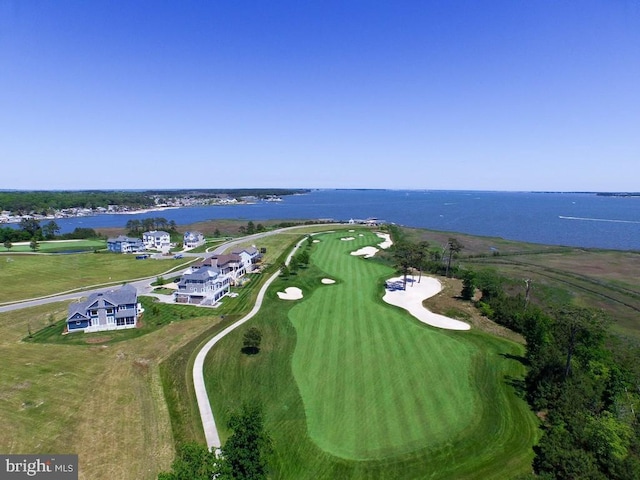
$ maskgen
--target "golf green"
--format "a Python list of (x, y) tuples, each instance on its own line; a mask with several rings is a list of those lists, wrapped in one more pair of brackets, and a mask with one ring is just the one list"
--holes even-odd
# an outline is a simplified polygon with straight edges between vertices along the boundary
[(438, 445), (472, 427), (478, 418), (475, 406), (478, 402), (471, 378), (475, 345), (464, 340), (464, 333), (452, 334), (417, 324), (403, 310), (381, 303), (381, 280), (393, 273), (388, 267), (357, 256), (349, 255), (352, 251), (375, 242), (371, 233), (342, 241), (343, 235), (322, 235), (313, 256), (314, 263), (339, 283), (318, 288), (312, 295), (291, 309), (289, 316), (297, 332), (297, 343), (293, 357), (293, 373), (303, 398), (310, 437), (326, 452), (348, 459), (369, 459), (397, 455), (430, 445)]

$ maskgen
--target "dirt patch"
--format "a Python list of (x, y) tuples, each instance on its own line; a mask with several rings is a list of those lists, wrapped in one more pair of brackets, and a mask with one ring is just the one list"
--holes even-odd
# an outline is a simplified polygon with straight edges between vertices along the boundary
[(106, 336), (102, 337), (93, 337), (86, 340), (87, 345), (88, 344), (97, 344), (104, 343), (109, 341), (113, 338), (111, 337)]
[[(442, 291), (436, 295), (424, 301), (423, 305), (433, 312), (459, 319), (471, 324), (472, 327), (490, 334), (511, 340), (524, 345), (525, 342), (522, 336), (492, 321), (486, 317), (480, 314), (476, 308), (471, 302), (463, 300), (459, 296), (462, 289), (462, 281), (457, 279), (437, 277), (443, 287)], [(457, 312), (460, 314), (451, 316), (452, 312)]]

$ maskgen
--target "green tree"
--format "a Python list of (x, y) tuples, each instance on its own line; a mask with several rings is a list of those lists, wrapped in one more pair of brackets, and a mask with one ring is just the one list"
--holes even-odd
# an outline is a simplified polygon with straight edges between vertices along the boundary
[(39, 244), (35, 238), (33, 238), (30, 243), (30, 249), (35, 252), (36, 251), (38, 250), (39, 246)]
[(474, 272), (470, 271), (466, 271), (463, 277), (463, 287), (461, 293), (461, 297), (465, 300), (472, 300), (474, 296), (475, 292), (475, 276)]
[(220, 461), (212, 450), (208, 450), (206, 446), (196, 443), (188, 443), (180, 445), (177, 449), (177, 456), (173, 463), (171, 472), (163, 472), (159, 474), (158, 480), (210, 480), (217, 477), (220, 473)]
[(428, 241), (421, 241), (415, 246), (414, 253), (414, 257), (415, 267), (419, 269), (419, 276), (418, 283), (420, 283), (422, 275), (423, 270), (425, 266), (426, 261), (429, 255), (429, 247), (430, 245)]
[(219, 229), (217, 227), (214, 232), (214, 237), (219, 238), (221, 235), (221, 233)]
[(243, 337), (243, 345), (242, 352), (249, 355), (254, 355), (259, 353), (262, 338), (262, 334), (260, 330), (256, 327), (250, 327), (245, 333)]
[(40, 231), (40, 225), (37, 219), (29, 218), (22, 218), (20, 224), (20, 228), (28, 233), (30, 237), (35, 237)]
[(51, 220), (42, 227), (42, 232), (44, 236), (45, 239), (50, 240), (54, 239), (59, 231), (60, 231), (60, 227), (58, 225), (55, 221)]
[(406, 242), (396, 243), (394, 250), (393, 256), (397, 270), (404, 276), (404, 288), (406, 291), (407, 277), (414, 263), (415, 258), (413, 246)]
[(583, 363), (594, 355), (598, 355), (598, 351), (602, 345), (606, 330), (605, 320), (600, 312), (587, 308), (568, 306), (556, 310), (555, 315), (556, 322), (555, 337), (559, 346), (565, 353), (564, 380), (572, 373), (572, 360), (578, 349)]
[(248, 221), (246, 229), (246, 233), (249, 235), (254, 234), (256, 230), (255, 227), (254, 222), (250, 220), (251, 221)]
[(127, 228), (128, 235), (135, 236), (140, 235), (142, 226), (140, 220), (132, 220), (134, 219), (127, 221), (126, 226), (126, 230)]
[(262, 480), (267, 478), (268, 468), (267, 459), (272, 450), (271, 440), (264, 428), (264, 423), (261, 409), (256, 406), (251, 407), (246, 405), (239, 411), (231, 416), (227, 425), (233, 432), (222, 448), (223, 460), (223, 474), (232, 479), (245, 480)]
[(8, 250), (10, 250), (11, 249), (13, 245), (11, 241), (7, 240), (4, 243), (4, 247)]
[(290, 268), (285, 264), (283, 263), (280, 268), (280, 274), (281, 276), (286, 278), (287, 276), (288, 278), (291, 273)]
[(454, 237), (450, 237), (448, 240), (447, 245), (448, 252), (446, 272), (445, 271), (445, 276), (448, 277), (450, 270), (453, 256), (458, 253), (464, 248), (462, 244)]

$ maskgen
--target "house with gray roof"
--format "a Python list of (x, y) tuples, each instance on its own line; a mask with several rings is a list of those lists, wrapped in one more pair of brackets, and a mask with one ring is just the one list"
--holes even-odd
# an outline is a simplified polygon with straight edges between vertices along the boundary
[(197, 268), (193, 268), (183, 274), (178, 284), (178, 290), (176, 293), (176, 302), (181, 303), (187, 303), (203, 305), (214, 305), (229, 292), (231, 280), (230, 276), (221, 272), (219, 268), (209, 265), (204, 265)]
[(170, 233), (163, 231), (158, 231), (154, 230), (152, 231), (148, 231), (143, 233), (142, 241), (147, 249), (157, 250), (162, 251), (169, 251), (171, 246), (170, 241)]
[(183, 244), (184, 248), (194, 248), (204, 244), (205, 243), (205, 239), (204, 235), (200, 232), (194, 231), (186, 231), (183, 236)]
[(140, 252), (145, 250), (145, 246), (141, 239), (137, 238), (133, 238), (126, 236), (121, 235), (117, 237), (108, 238), (107, 243), (108, 250), (113, 252), (120, 253), (131, 253)]
[(68, 333), (77, 332), (94, 332), (132, 328), (136, 327), (139, 316), (143, 311), (142, 307), (137, 301), (137, 291), (132, 285), (126, 284), (120, 288), (104, 292), (93, 293), (85, 300), (78, 303), (72, 303), (69, 307), (66, 323)]

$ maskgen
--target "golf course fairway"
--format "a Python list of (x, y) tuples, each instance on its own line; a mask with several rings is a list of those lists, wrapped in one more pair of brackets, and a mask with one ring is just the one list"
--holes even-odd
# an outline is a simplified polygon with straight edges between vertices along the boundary
[[(271, 462), (273, 478), (508, 478), (530, 471), (533, 445), (537, 437), (537, 421), (508, 380), (521, 378), (525, 369), (516, 358), (523, 354), (523, 346), (476, 331), (447, 331), (422, 324), (402, 309), (382, 302), (384, 280), (397, 274), (393, 269), (373, 259), (349, 255), (354, 250), (381, 242), (372, 231), (359, 230), (352, 240), (343, 241), (344, 233), (330, 233), (314, 236), (310, 266), (274, 283), (258, 316), (221, 341), (205, 362), (205, 378), (223, 440), (230, 433), (224, 428), (229, 412), (244, 402), (260, 402), (265, 412), (266, 427), (273, 439), (274, 453)], [(259, 327), (264, 335), (260, 354), (251, 356), (241, 355), (242, 335), (249, 325)], [(294, 286), (304, 291), (301, 300), (280, 300), (275, 293)], [(335, 284), (322, 283), (323, 278), (335, 279)]]

